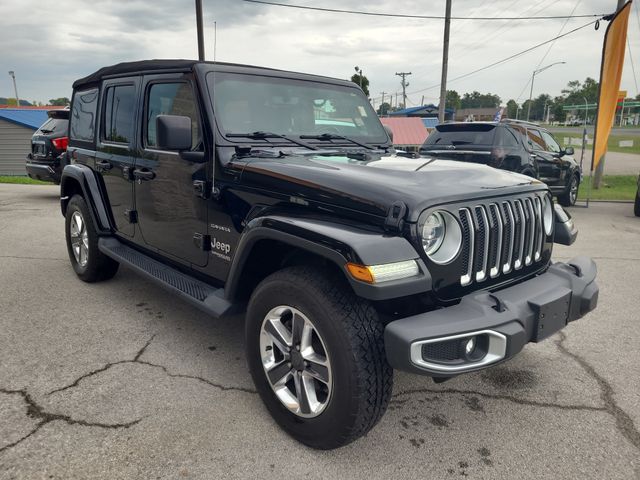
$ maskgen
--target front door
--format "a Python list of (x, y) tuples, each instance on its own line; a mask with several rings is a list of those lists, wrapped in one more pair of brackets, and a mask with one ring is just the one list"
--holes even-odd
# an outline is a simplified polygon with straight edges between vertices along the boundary
[(557, 184), (559, 175), (559, 154), (549, 151), (541, 131), (533, 128), (527, 128), (527, 136), (529, 141), (529, 145), (534, 155), (538, 165), (538, 171), (539, 179), (551, 186)]
[(139, 77), (104, 82), (102, 91), (100, 117), (101, 115), (99, 138), (97, 143), (95, 163), (96, 171), (100, 173), (105, 187), (115, 226), (119, 234), (130, 237), (134, 236), (135, 228), (135, 213), (133, 203), (133, 187), (132, 174), (135, 158), (135, 139), (137, 108), (137, 92), (140, 81)]
[(142, 109), (142, 135), (134, 174), (135, 182), (135, 200), (141, 238), (135, 241), (152, 250), (157, 250), (181, 263), (202, 266), (207, 264), (209, 246), (206, 242), (207, 224), (207, 203), (197, 190), (198, 182), (206, 181), (209, 162), (202, 163), (203, 156), (193, 155), (183, 155), (174, 151), (164, 151), (158, 148), (156, 138), (156, 117), (161, 114), (188, 116), (192, 121), (192, 141), (191, 152), (204, 151), (200, 113), (197, 105), (192, 75), (179, 73), (145, 76), (143, 81), (144, 97)]

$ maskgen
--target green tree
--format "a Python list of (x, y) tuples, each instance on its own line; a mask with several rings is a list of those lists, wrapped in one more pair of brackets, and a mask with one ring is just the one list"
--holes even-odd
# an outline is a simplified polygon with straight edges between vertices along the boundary
[(506, 117), (508, 118), (515, 119), (517, 114), (518, 105), (515, 100), (511, 99), (507, 102), (506, 107)]
[(378, 108), (377, 113), (382, 116), (385, 115), (386, 115), (390, 112), (391, 108), (391, 105), (387, 102), (383, 102)]
[(56, 106), (67, 106), (71, 103), (70, 102), (69, 98), (65, 97), (59, 97), (61, 98), (51, 99), (49, 101), (49, 105)]
[(356, 73), (351, 77), (351, 79), (350, 80), (360, 86), (361, 86), (363, 91), (368, 98), (369, 96), (369, 81), (367, 77), (363, 75), (362, 76), (362, 80), (360, 74)]
[(465, 93), (461, 100), (461, 108), (496, 108), (500, 106), (501, 101), (500, 96), (489, 93), (483, 94), (477, 91), (473, 91), (472, 93)]
[(461, 98), (457, 91), (453, 90), (447, 90), (445, 100), (447, 108), (460, 109), (461, 107)]

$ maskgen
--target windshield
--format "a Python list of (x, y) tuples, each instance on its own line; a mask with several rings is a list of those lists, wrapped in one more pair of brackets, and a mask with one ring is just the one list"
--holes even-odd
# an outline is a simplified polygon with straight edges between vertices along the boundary
[(240, 134), (254, 132), (271, 132), (277, 134), (290, 136), (333, 134), (357, 139), (362, 142), (377, 143), (385, 143), (389, 138), (364, 94), (356, 88), (299, 80), (230, 73), (210, 72), (207, 76), (209, 88), (213, 93), (214, 109), (219, 128), (225, 134)]
[(452, 124), (450, 125), (440, 125), (429, 135), (422, 148), (436, 148), (442, 146), (455, 145), (453, 146), (464, 145), (470, 146), (483, 145), (493, 145), (495, 130), (495, 126), (488, 124)]

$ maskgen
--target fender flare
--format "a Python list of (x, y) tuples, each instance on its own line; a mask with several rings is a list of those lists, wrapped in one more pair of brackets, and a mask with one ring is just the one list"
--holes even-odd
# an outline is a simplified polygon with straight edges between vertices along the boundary
[(61, 209), (63, 216), (66, 214), (66, 208), (73, 190), (71, 183), (77, 183), (82, 191), (83, 196), (89, 207), (94, 225), (100, 234), (111, 234), (112, 230), (108, 212), (94, 172), (88, 166), (80, 164), (71, 164), (65, 166), (63, 170), (60, 183), (61, 201)]
[[(241, 282), (245, 265), (255, 244), (262, 240), (274, 240), (322, 257), (331, 262), (343, 273), (358, 296), (372, 300), (386, 300), (430, 291), (432, 286), (431, 277), (426, 267), (411, 244), (403, 236), (392, 236), (380, 231), (367, 230), (344, 224), (331, 222), (326, 220), (297, 218), (281, 216), (266, 216), (251, 220), (245, 228), (239, 242), (234, 256), (225, 287), (225, 296), (231, 300), (235, 299)], [(365, 265), (377, 265), (414, 259), (419, 264), (420, 272), (418, 276), (376, 284), (370, 284), (354, 279), (345, 268), (347, 261)]]

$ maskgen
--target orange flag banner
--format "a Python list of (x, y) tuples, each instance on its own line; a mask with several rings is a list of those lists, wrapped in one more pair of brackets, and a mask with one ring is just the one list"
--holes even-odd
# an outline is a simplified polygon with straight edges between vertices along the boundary
[(632, 2), (629, 1), (616, 13), (607, 28), (605, 35), (602, 58), (597, 116), (596, 121), (591, 172), (595, 171), (602, 157), (607, 152), (607, 144), (615, 115), (624, 61), (628, 21)]

